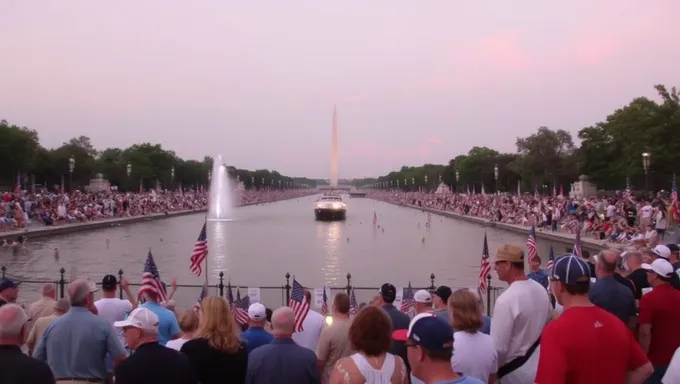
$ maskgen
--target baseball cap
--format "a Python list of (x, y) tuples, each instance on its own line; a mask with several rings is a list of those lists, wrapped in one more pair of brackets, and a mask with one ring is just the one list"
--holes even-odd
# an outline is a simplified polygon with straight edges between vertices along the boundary
[(590, 281), (590, 265), (580, 257), (572, 254), (567, 254), (556, 259), (551, 274), (551, 278), (569, 285), (583, 282)]
[(381, 287), (379, 291), (380, 294), (386, 302), (393, 302), (396, 298), (396, 289), (393, 284), (388, 283), (384, 283)]
[(248, 315), (251, 320), (258, 321), (266, 320), (266, 309), (264, 305), (260, 303), (254, 303), (249, 306), (248, 311)]
[(99, 291), (99, 289), (93, 281), (89, 281), (88, 279), (88, 282), (90, 293), (93, 293)]
[(20, 281), (15, 281), (7, 278), (3, 278), (1, 279), (0, 280), (0, 292), (4, 291), (4, 290), (12, 288), (16, 288), (20, 285)]
[(658, 256), (667, 260), (670, 258), (671, 251), (670, 250), (667, 246), (663, 245), (656, 245), (652, 251), (652, 253)]
[(650, 264), (644, 263), (641, 265), (642, 269), (653, 272), (663, 277), (667, 278), (671, 276), (674, 271), (673, 267), (669, 261), (661, 258), (658, 258)]
[(437, 296), (445, 303), (447, 302), (452, 293), (452, 289), (450, 287), (442, 285), (443, 286), (436, 287), (438, 288), (430, 293)]
[(498, 248), (494, 262), (500, 261), (517, 262), (524, 262), (524, 252), (522, 248), (518, 246), (509, 244), (505, 244)]
[(116, 288), (117, 284), (117, 280), (115, 276), (110, 274), (107, 274), (102, 280), (102, 288), (106, 290), (110, 290)]
[(424, 290), (419, 290), (414, 294), (414, 298), (415, 302), (422, 303), (432, 303), (432, 297), (430, 293), (428, 291)]
[(158, 330), (159, 320), (156, 314), (150, 310), (143, 307), (139, 307), (134, 309), (125, 320), (119, 321), (114, 322), (114, 326), (122, 328), (125, 327), (132, 327), (141, 329), (146, 330)]
[(680, 247), (678, 244), (670, 243), (665, 245), (671, 252), (680, 252)]
[(393, 339), (397, 341), (411, 341), (427, 350), (439, 350), (453, 348), (453, 330), (451, 325), (439, 319), (431, 313), (422, 313), (415, 316), (411, 321), (407, 330), (397, 330), (393, 332)]

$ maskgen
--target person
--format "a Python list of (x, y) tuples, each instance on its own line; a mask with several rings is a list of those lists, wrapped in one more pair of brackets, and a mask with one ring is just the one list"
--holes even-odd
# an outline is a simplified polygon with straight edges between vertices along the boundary
[(564, 308), (562, 315), (548, 324), (543, 331), (539, 363), (535, 380), (536, 384), (571, 383), (629, 383), (642, 384), (652, 372), (651, 364), (625, 324), (615, 316), (607, 311), (592, 304), (587, 296), (590, 285), (590, 266), (579, 256), (569, 254), (556, 259), (550, 278), (550, 286), (556, 299)]
[(295, 315), (291, 307), (281, 307), (274, 311), (272, 317), (272, 323), (274, 335), (274, 340), (270, 343), (259, 347), (250, 353), (248, 363), (245, 384), (253, 384), (285, 383), (306, 384), (321, 384), (320, 377), (314, 352), (307, 348), (296, 344), (292, 339), (295, 323)]
[[(393, 332), (393, 338), (405, 342), (407, 347), (407, 354), (413, 375), (426, 384), (482, 384), (481, 380), (455, 372), (451, 364), (454, 343), (453, 328), (448, 324), (440, 320), (431, 313), (422, 313), (415, 316), (410, 323), (408, 330), (398, 330)], [(390, 383), (383, 381), (379, 383)]]
[[(349, 330), (349, 340), (355, 353), (338, 361), (333, 369), (329, 380), (329, 384), (407, 384), (409, 380), (409, 374), (406, 369), (406, 363), (397, 355), (390, 353), (393, 336), (390, 317), (382, 309), (375, 307), (367, 307), (359, 311)], [(405, 344), (405, 340), (397, 339), (400, 343)]]
[(432, 295), (434, 312), (436, 316), (445, 322), (449, 323), (449, 316), (447, 303), (452, 291), (450, 287), (442, 285), (442, 286), (437, 287), (437, 289), (431, 292)]
[(199, 381), (203, 384), (225, 383), (225, 378), (229, 378), (231, 383), (244, 383), (248, 361), (248, 354), (246, 345), (239, 337), (235, 325), (235, 321), (228, 303), (223, 297), (208, 296), (201, 300), (199, 314), (199, 325), (193, 339), (183, 344), (180, 351), (187, 355), (198, 376)]
[(260, 303), (254, 303), (249, 306), (248, 312), (249, 321), (247, 330), (241, 334), (241, 337), (246, 343), (249, 353), (260, 346), (268, 344), (274, 339), (273, 335), (264, 329), (265, 323), (267, 321), (266, 314), (266, 309), (264, 305)]
[(58, 381), (76, 381), (103, 382), (107, 376), (107, 370), (105, 364), (105, 357), (107, 353), (114, 357), (114, 365), (118, 364), (127, 357), (127, 353), (120, 341), (112, 325), (106, 320), (92, 313), (89, 309), (94, 307), (94, 293), (97, 289), (86, 279), (77, 279), (69, 284), (68, 291), (71, 308), (68, 312), (55, 320), (49, 325), (38, 343), (34, 354), (35, 358), (47, 362), (52, 369)]
[(8, 303), (15, 303), (18, 297), (19, 292), (18, 288), (21, 282), (12, 280), (8, 278), (0, 278), (0, 307)]
[(350, 315), (350, 300), (349, 295), (343, 292), (338, 292), (334, 297), (331, 310), (333, 320), (331, 324), (323, 329), (317, 346), (316, 353), (319, 370), (322, 375), (323, 381), (327, 382), (330, 377), (334, 365), (340, 359), (349, 356), (353, 353), (352, 347), (349, 341), (349, 332), (352, 322)]
[(633, 292), (615, 279), (616, 267), (620, 259), (620, 254), (618, 250), (604, 250), (597, 255), (596, 260), (596, 268), (597, 280), (589, 287), (588, 294), (589, 301), (613, 314), (626, 324), (633, 333), (635, 330), (637, 319), (637, 312), (635, 300)]
[[(161, 345), (166, 345), (169, 340), (172, 340), (180, 337), (181, 332), (177, 320), (176, 314), (159, 303), (159, 296), (155, 291), (154, 293), (148, 290), (143, 293), (146, 300), (146, 302), (140, 306), (152, 310), (158, 317), (160, 322), (158, 339)], [(174, 279), (173, 282), (173, 290), (170, 294), (174, 293)], [(167, 300), (171, 300), (169, 295)]]
[(23, 309), (19, 305), (10, 303), (0, 307), (0, 383), (5, 384), (51, 384), (55, 383), (55, 379), (49, 366), (45, 362), (29, 357), (21, 351), (21, 347), (28, 332), (27, 327), (28, 317)]
[[(291, 338), (299, 345), (307, 348), (314, 352), (315, 350), (322, 330), (325, 324), (324, 318), (320, 313), (310, 309), (302, 322), (302, 330), (294, 333)], [(311, 307), (311, 292), (305, 289), (304, 293), (305, 297), (304, 299), (307, 303), (307, 305)]]
[(192, 309), (187, 309), (180, 314), (178, 322), (182, 333), (181, 337), (167, 342), (166, 347), (179, 351), (184, 343), (188, 341), (193, 339), (198, 326), (199, 321), (197, 312)]
[(63, 298), (58, 300), (54, 306), (52, 315), (39, 318), (32, 326), (26, 341), (26, 344), (29, 350), (29, 354), (31, 356), (38, 340), (40, 340), (45, 331), (50, 324), (60, 316), (61, 316), (68, 312), (70, 308), (70, 304), (68, 299)]
[[(158, 343), (158, 333), (159, 319), (153, 312), (146, 308), (139, 307), (133, 310), (125, 320), (115, 322), (114, 326), (123, 329), (126, 344), (134, 351), (129, 358), (120, 363), (115, 369), (115, 384), (144, 384), (149, 383), (178, 384), (199, 384), (194, 371), (186, 355), (172, 349), (163, 346)], [(159, 367), (154, 370), (150, 367)]]
[[(408, 315), (402, 312), (394, 306), (394, 302), (396, 299), (396, 287), (389, 283), (384, 283), (380, 289), (376, 305), (384, 310), (390, 318), (392, 330), (408, 329), (408, 327), (410, 320)], [(395, 355), (399, 356), (406, 364), (406, 369), (410, 374), (410, 369), (406, 360), (406, 354), (405, 343), (392, 339), (391, 344), (390, 352)]]

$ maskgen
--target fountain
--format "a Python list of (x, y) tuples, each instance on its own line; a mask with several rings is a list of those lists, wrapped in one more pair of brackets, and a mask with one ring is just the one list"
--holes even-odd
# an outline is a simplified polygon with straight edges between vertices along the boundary
[(211, 184), (209, 194), (209, 208), (207, 218), (208, 221), (231, 221), (233, 218), (233, 210), (232, 191), (228, 174), (227, 169), (222, 160), (221, 154), (213, 158), (213, 167), (211, 175)]

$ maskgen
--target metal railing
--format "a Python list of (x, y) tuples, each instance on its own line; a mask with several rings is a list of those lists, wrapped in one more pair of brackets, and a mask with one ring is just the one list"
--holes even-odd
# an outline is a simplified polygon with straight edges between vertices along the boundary
[[(292, 287), (290, 280), (291, 274), (285, 273), (285, 284), (278, 286), (260, 286), (261, 300), (265, 305), (269, 304), (273, 306), (282, 305), (287, 305), (290, 299), (290, 294)], [(345, 292), (349, 295), (353, 289), (358, 303), (368, 303), (379, 293), (379, 287), (361, 287), (352, 285), (352, 277), (349, 272), (346, 276), (347, 282), (345, 286), (328, 287), (331, 293), (331, 298), (333, 292)], [(63, 298), (66, 294), (66, 285), (70, 282), (65, 276), (66, 270), (62, 267), (56, 280), (41, 279), (41, 280), (19, 279), (23, 285), (43, 284), (54, 284), (58, 297)], [(220, 271), (218, 284), (208, 285), (210, 293), (224, 297), (226, 288), (231, 287), (234, 295), (242, 289), (247, 290), (248, 286), (238, 285), (224, 282), (224, 272)], [(487, 294), (482, 295), (487, 315), (491, 315), (492, 309), (498, 296), (502, 293), (503, 288), (491, 286), (491, 276), (487, 276)], [(195, 288), (191, 295), (187, 295), (188, 291), (181, 294), (182, 300), (174, 300), (193, 304), (190, 300), (196, 300), (204, 284), (177, 284), (178, 292), (183, 291), (178, 288)], [(411, 287), (415, 291), (420, 289), (431, 290), (436, 289), (435, 274), (431, 273), (429, 277), (430, 285), (426, 287)], [(124, 292), (120, 284), (124, 276), (124, 271), (120, 268), (118, 272), (119, 296), (122, 300)], [(1, 277), (16, 278), (7, 273), (6, 266), (0, 266)], [(140, 287), (138, 283), (128, 283), (132, 287)], [(453, 290), (466, 287), (451, 287)], [(310, 289), (314, 287), (304, 287)]]

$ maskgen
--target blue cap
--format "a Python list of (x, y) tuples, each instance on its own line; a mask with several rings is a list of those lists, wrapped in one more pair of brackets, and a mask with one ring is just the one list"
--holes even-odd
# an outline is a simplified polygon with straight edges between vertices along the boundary
[(399, 341), (410, 341), (428, 350), (439, 350), (453, 348), (453, 329), (448, 323), (441, 320), (431, 313), (423, 313), (416, 316), (412, 319), (408, 329), (397, 330), (393, 332), (393, 339)]
[(568, 254), (560, 257), (555, 260), (551, 274), (551, 278), (569, 285), (573, 285), (582, 282), (590, 281), (590, 265), (580, 257), (572, 254)]
[(0, 278), (0, 292), (10, 288), (16, 288), (19, 286), (20, 282), (11, 280), (11, 279), (6, 278), (2, 278), (1, 280)]

